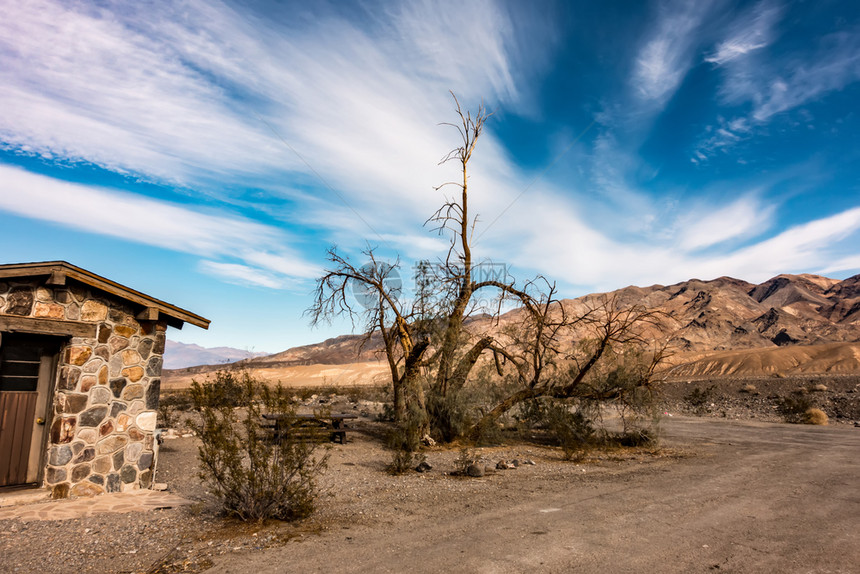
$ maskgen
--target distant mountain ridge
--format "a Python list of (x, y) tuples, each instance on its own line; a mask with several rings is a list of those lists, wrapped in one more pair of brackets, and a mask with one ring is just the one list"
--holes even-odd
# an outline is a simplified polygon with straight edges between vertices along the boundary
[[(838, 280), (811, 274), (781, 274), (758, 285), (727, 276), (705, 281), (694, 279), (667, 286), (657, 285), (646, 287), (629, 286), (607, 294), (593, 294), (563, 301), (569, 312), (582, 313), (604, 295), (615, 296), (622, 305), (637, 304), (664, 312), (660, 320), (662, 333), (675, 333), (675, 347), (692, 361), (717, 352), (750, 349), (777, 349), (781, 347), (820, 345), (835, 343), (860, 343), (860, 275)], [(360, 335), (343, 335), (319, 343), (292, 348), (275, 354), (244, 359), (240, 364), (249, 368), (269, 370), (312, 365), (343, 365), (379, 360), (380, 342), (378, 336), (368, 339)], [(478, 317), (469, 322), (474, 332), (492, 332), (516, 320), (522, 310), (513, 310), (501, 316), (497, 322), (486, 317)], [(841, 362), (841, 371), (860, 370), (860, 357), (855, 368), (850, 360)], [(213, 371), (222, 366), (197, 367), (184, 372), (203, 373)], [(856, 355), (846, 351), (849, 358)]]
[(167, 339), (165, 347), (164, 364), (164, 369), (176, 369), (200, 365), (208, 365), (232, 363), (243, 359), (264, 356), (268, 353), (246, 351), (229, 347), (206, 348), (195, 344), (186, 344)]

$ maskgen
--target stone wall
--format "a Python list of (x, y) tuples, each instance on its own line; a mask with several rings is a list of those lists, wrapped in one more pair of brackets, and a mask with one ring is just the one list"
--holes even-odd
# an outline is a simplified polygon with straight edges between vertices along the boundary
[(95, 328), (95, 337), (66, 337), (60, 350), (52, 402), (44, 481), (56, 498), (150, 488), (157, 456), (157, 444), (154, 439), (166, 326), (164, 322), (137, 321), (133, 310), (126, 301), (77, 284), (60, 287), (47, 287), (36, 281), (0, 281), (0, 315), (52, 319), (92, 324)]

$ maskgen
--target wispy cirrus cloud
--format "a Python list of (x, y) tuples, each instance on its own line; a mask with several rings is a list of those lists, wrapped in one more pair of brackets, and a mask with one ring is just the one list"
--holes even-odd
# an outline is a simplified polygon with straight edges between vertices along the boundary
[(648, 36), (640, 48), (635, 62), (631, 85), (641, 99), (662, 106), (676, 91), (691, 66), (698, 41), (697, 32), (710, 8), (710, 2), (674, 2), (661, 5), (653, 33)]
[(317, 266), (305, 260), (288, 246), (292, 238), (286, 231), (238, 216), (216, 212), (206, 213), (199, 207), (194, 208), (152, 199), (136, 194), (66, 182), (0, 163), (0, 179), (3, 183), (0, 195), (0, 209), (21, 216), (39, 219), (89, 232), (208, 258), (218, 258), (222, 261), (207, 261), (204, 267), (208, 271), (236, 279), (241, 277), (239, 270), (243, 268), (249, 283), (271, 287), (283, 287), (297, 280), (314, 278), (319, 272)]
[(725, 39), (718, 43), (715, 50), (705, 57), (705, 61), (720, 66), (765, 47), (772, 43), (775, 33), (774, 28), (782, 14), (782, 7), (768, 0), (764, 0), (738, 17), (730, 26)]
[(728, 121), (722, 117), (717, 117), (717, 126), (708, 126), (698, 142), (691, 158), (692, 162), (697, 165), (707, 160), (717, 154), (727, 152), (739, 143), (750, 138), (754, 135), (754, 128), (746, 117), (738, 117)]
[[(485, 96), (489, 106), (515, 115), (530, 88), (518, 53), (550, 49), (526, 36), (506, 6), (487, 0), (442, 6), (426, 1), (355, 9), (349, 17), (328, 5), (295, 5), (287, 18), (267, 18), (240, 4), (193, 0), (162, 6), (107, 2), (98, 6), (37, 0), (8, 5), (0, 26), (0, 82), (0, 139), (7, 150), (67, 163), (81, 162), (177, 187), (191, 199), (207, 198), (206, 208), (163, 202), (122, 191), (68, 183), (1, 166), (0, 210), (197, 255), (201, 272), (246, 285), (277, 289), (317, 276), (317, 267), (297, 246), (296, 236), (311, 237), (318, 257), (332, 240), (356, 254), (366, 242), (395, 246), (408, 258), (445, 253), (446, 239), (416, 232), (444, 197), (431, 187), (456, 177), (456, 165), (433, 165), (456, 141), (456, 134), (435, 124), (452, 118), (450, 88), (470, 110)], [(519, 168), (488, 124), (470, 171), (471, 211), (492, 224), (480, 240), (482, 255), (590, 288), (684, 279), (691, 274), (742, 274), (753, 268), (750, 258), (787, 245), (788, 238), (751, 250), (762, 229), (771, 230), (774, 209), (748, 197), (725, 204), (681, 203), (661, 215), (660, 202), (629, 177), (654, 178), (660, 169), (645, 164), (637, 153), (647, 127), (664, 110), (697, 60), (711, 3), (660, 3), (655, 22), (635, 45), (621, 96), (606, 99), (608, 112), (599, 118), (591, 155), (583, 160), (584, 185), (552, 185)], [(764, 49), (766, 21), (728, 33), (707, 58), (727, 74)], [(741, 116), (719, 122), (700, 146), (705, 157), (748, 137), (756, 120)], [(127, 229), (113, 220), (96, 225), (82, 211), (80, 201), (106, 213), (129, 209), (157, 225), (145, 236), (128, 237)], [(810, 259), (806, 254), (829, 254), (823, 243), (803, 243), (799, 259), (777, 258), (789, 270)], [(283, 229), (249, 219), (256, 213), (283, 224)], [(764, 109), (770, 99), (750, 93), (744, 97)], [(724, 185), (727, 197), (738, 193)]]
[(729, 27), (725, 37), (705, 59), (722, 72), (723, 80), (718, 97), (723, 104), (734, 106), (748, 104), (751, 110), (728, 121), (718, 118), (717, 126), (710, 126), (707, 133), (701, 137), (691, 159), (695, 164), (704, 161), (718, 152), (729, 150), (734, 144), (757, 134), (775, 116), (816, 101), (860, 79), (860, 30), (845, 30), (824, 35), (813, 45), (787, 52), (763, 52), (778, 39), (777, 26), (784, 15), (785, 7), (768, 0), (764, 0), (739, 16)]

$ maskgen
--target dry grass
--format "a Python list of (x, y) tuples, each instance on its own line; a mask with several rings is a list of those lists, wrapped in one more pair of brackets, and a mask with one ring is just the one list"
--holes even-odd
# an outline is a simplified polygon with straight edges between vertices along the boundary
[(805, 424), (820, 425), (828, 425), (828, 418), (826, 414), (821, 410), (817, 408), (810, 408), (805, 411), (803, 418)]

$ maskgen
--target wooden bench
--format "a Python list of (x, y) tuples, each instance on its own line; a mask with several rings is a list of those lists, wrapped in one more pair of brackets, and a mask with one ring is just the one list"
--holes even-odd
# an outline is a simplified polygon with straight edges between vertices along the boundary
[(353, 430), (345, 425), (345, 420), (356, 419), (358, 415), (347, 413), (334, 413), (332, 414), (266, 414), (262, 415), (265, 420), (261, 425), (264, 429), (270, 430), (274, 438), (278, 439), (288, 434), (297, 439), (319, 441), (329, 440), (333, 442), (345, 443), (347, 433)]

